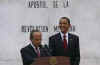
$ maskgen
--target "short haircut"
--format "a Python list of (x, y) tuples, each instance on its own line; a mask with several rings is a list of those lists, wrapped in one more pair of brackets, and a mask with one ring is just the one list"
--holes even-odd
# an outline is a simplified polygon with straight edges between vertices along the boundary
[(70, 23), (70, 19), (67, 17), (61, 17), (60, 20), (62, 19), (66, 19), (68, 22), (69, 25)]
[(36, 29), (36, 30), (33, 29), (30, 33), (30, 40), (34, 39), (33, 38), (33, 33), (36, 32), (40, 32), (40, 31)]

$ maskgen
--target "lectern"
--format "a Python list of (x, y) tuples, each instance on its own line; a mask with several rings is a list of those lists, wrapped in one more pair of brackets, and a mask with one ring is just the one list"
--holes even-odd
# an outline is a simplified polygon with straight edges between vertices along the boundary
[(69, 57), (61, 56), (52, 56), (50, 57), (44, 57), (36, 58), (35, 61), (30, 65), (70, 65), (70, 58)]

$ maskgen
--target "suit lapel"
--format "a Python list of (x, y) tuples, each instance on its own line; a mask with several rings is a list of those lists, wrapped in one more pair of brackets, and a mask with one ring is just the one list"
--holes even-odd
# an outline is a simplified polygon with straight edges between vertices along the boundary
[(33, 54), (37, 56), (37, 54), (31, 44), (29, 46), (30, 50), (34, 53)]
[(68, 47), (71, 48), (72, 42), (73, 41), (72, 37), (70, 33), (68, 33)]
[(63, 41), (61, 37), (61, 34), (59, 32), (56, 39), (57, 44), (58, 42), (57, 47), (58, 45), (63, 48), (64, 48), (63, 45)]
[[(71, 48), (72, 42), (73, 41), (72, 36), (69, 32), (68, 35), (68, 48)], [(57, 41), (62, 43), (59, 43), (59, 46), (60, 44), (63, 48), (63, 41), (61, 37), (61, 34), (59, 33), (58, 32)]]
[[(56, 39), (58, 40), (56, 40), (59, 44), (59, 46), (62, 46), (63, 48), (63, 41), (61, 37), (61, 34), (59, 32)], [(72, 37), (70, 33), (68, 33), (68, 48), (71, 48), (72, 41), (73, 41)], [(62, 43), (60, 43), (60, 42), (61, 42)]]

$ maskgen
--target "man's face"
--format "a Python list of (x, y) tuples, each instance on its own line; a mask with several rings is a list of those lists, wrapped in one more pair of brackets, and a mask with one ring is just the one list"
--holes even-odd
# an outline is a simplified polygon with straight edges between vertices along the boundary
[(37, 48), (41, 43), (41, 32), (34, 32), (32, 36), (33, 36), (32, 42)]
[(70, 26), (70, 25), (66, 19), (60, 19), (59, 26), (62, 33), (64, 33), (68, 32), (68, 30)]

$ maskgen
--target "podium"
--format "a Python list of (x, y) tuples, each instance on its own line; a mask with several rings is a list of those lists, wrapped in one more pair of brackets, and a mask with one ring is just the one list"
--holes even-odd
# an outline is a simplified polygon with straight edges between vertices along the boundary
[(49, 57), (44, 57), (36, 58), (35, 61), (30, 65), (70, 65), (70, 58), (69, 57), (59, 56), (51, 56)]

